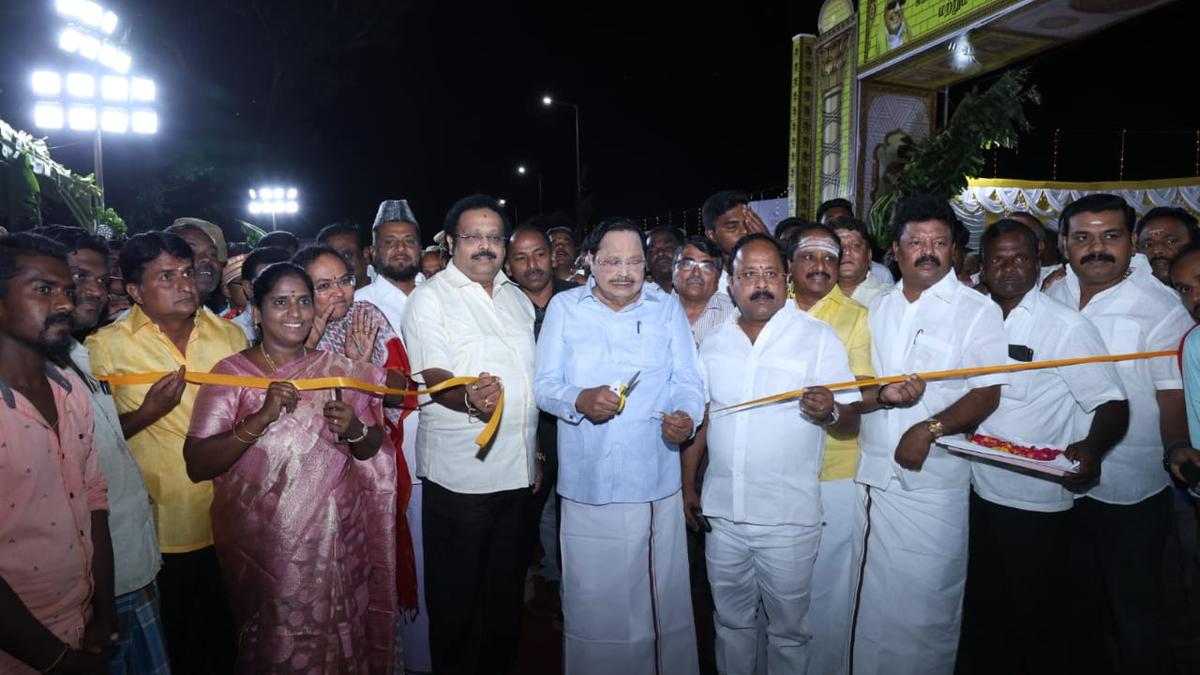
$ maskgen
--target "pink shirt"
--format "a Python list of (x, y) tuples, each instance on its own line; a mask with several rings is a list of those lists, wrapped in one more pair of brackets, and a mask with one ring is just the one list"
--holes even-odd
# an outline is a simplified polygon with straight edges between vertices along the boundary
[[(106, 484), (100, 472), (93, 442), (93, 415), (88, 388), (73, 374), (67, 374), (48, 364), (47, 371), (58, 414), (57, 435), (27, 398), (0, 380), (0, 574), (36, 618), (64, 642), (78, 647), (89, 615), (93, 588), (92, 571), (91, 511), (107, 511)], [(12, 657), (0, 651), (0, 674), (37, 672)]]

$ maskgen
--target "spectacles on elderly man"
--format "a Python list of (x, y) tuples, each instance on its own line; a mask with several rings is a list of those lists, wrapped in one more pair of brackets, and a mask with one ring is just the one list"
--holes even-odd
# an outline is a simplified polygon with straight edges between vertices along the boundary
[(348, 274), (336, 280), (323, 280), (318, 282), (313, 286), (316, 292), (322, 294), (327, 293), (332, 290), (335, 286), (346, 287), (353, 287), (356, 282), (356, 277), (352, 274)]
[(687, 272), (698, 269), (702, 272), (713, 273), (717, 273), (720, 267), (718, 261), (714, 260), (706, 260), (700, 261), (690, 258), (682, 258), (675, 263), (679, 270)]

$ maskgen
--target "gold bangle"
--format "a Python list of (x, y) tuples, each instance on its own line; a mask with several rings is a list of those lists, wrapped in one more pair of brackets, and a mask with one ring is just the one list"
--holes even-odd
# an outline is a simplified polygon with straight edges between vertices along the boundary
[[(252, 445), (256, 442), (257, 439), (264, 435), (266, 430), (258, 434), (249, 431), (245, 424), (245, 418), (244, 418), (235, 423), (232, 432), (236, 440), (240, 442)], [(247, 434), (251, 436), (251, 440), (246, 440), (240, 437), (238, 433), (238, 427), (239, 425), (243, 427)]]
[(348, 438), (343, 441), (349, 444), (353, 444), (358, 443), (364, 440), (367, 436), (369, 432), (370, 427), (360, 421), (360, 424), (362, 424), (362, 432), (358, 437), (351, 439)]

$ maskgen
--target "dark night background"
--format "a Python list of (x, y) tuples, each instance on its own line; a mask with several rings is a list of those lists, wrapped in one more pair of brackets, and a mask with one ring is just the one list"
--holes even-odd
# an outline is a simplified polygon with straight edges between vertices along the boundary
[[(301, 214), (280, 221), (301, 236), (339, 218), (369, 224), (380, 199), (408, 197), (428, 238), (438, 229), (451, 201), (476, 190), (507, 198), (524, 219), (537, 210), (537, 175), (517, 176), (518, 162), (544, 174), (544, 210), (574, 213), (574, 130), (571, 109), (540, 105), (546, 92), (581, 105), (584, 182), (592, 220), (615, 213), (679, 223), (683, 208), (692, 229), (703, 197), (720, 188), (738, 187), (773, 198), (786, 186), (791, 35), (815, 31), (819, 1), (655, 8), (649, 3), (480, 3), (367, 0), (210, 0), (114, 0), (102, 4), (119, 14), (118, 36), (127, 30), (134, 73), (154, 78), (159, 88), (160, 133), (154, 137), (105, 136), (106, 200), (136, 229), (164, 225), (180, 215), (207, 217), (236, 232), (235, 218), (249, 219), (246, 189), (263, 184), (293, 185), (300, 190)], [(1062, 127), (1058, 180), (1116, 180), (1121, 128), (1128, 128), (1125, 179), (1180, 177), (1195, 174), (1197, 117), (1190, 95), (1199, 9), (1196, 2), (1177, 2), (1089, 38), (1035, 57), (1029, 62), (1044, 103), (1028, 112), (1035, 127), (1018, 152), (999, 152), (998, 176), (1049, 180), (1051, 134)], [(57, 50), (58, 19), (51, 0), (6, 0), (0, 8), (5, 55), (0, 70), (0, 119), (33, 132), (28, 73), (37, 67), (69, 68), (82, 62)], [(48, 139), (55, 159), (84, 174), (92, 171), (90, 136), (58, 131)], [(951, 90), (953, 102), (966, 88)]]

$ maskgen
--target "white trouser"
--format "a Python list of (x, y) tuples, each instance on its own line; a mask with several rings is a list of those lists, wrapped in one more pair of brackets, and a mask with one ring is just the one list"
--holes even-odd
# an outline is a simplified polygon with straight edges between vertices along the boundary
[(699, 675), (698, 656), (692, 609), (681, 493), (649, 503), (592, 505), (561, 499), (561, 543), (564, 658), (566, 675)]
[(884, 674), (889, 675), (951, 675), (955, 668), (967, 564), (969, 488), (905, 490), (894, 479), (887, 490), (858, 486), (858, 535), (856, 539), (856, 559), (860, 559), (866, 549), (860, 590), (856, 604), (852, 649), (852, 672), (856, 675)]
[(848, 671), (850, 627), (859, 560), (854, 554), (856, 533), (857, 490), (853, 478), (820, 483), (823, 514), (820, 543), (813, 575), (809, 615), (813, 638), (810, 648), (809, 668), (815, 675), (845, 675)]
[(417, 580), (418, 608), (417, 616), (412, 618), (402, 613), (399, 623), (400, 643), (398, 647), (403, 650), (403, 659), (404, 673), (432, 673), (432, 667), (429, 642), (428, 614), (425, 599), (422, 511), (423, 484), (417, 483), (412, 485), (413, 491), (406, 509), (406, 514), (413, 542)]
[(813, 569), (821, 536), (820, 526), (782, 525), (753, 525), (709, 517), (712, 531), (705, 536), (707, 569), (715, 608), (715, 652), (717, 668), (722, 675), (749, 675), (754, 671), (756, 659), (756, 617), (761, 599), (767, 619), (766, 672), (770, 675), (801, 675), (806, 672), (809, 655), (808, 645), (812, 637), (807, 618)]

